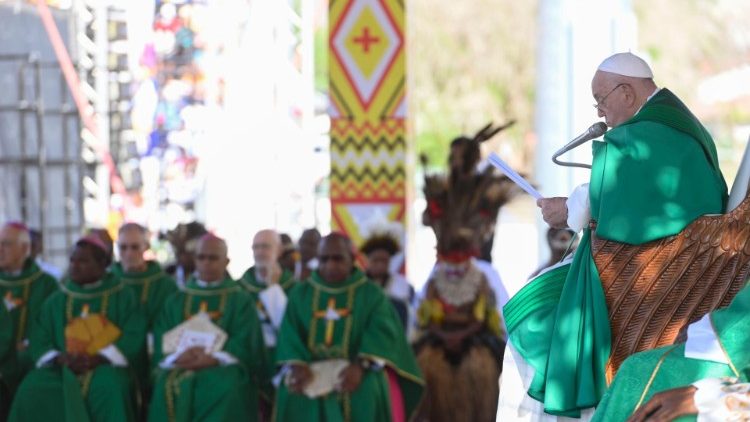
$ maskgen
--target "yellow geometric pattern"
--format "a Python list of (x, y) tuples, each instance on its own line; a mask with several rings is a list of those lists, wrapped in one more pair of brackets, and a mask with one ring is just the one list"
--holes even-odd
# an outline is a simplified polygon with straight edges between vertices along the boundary
[(403, 0), (332, 0), (329, 4), (329, 37), (330, 56), (329, 68), (331, 111), (331, 164), (330, 187), (333, 229), (346, 232), (357, 245), (362, 241), (363, 226), (373, 212), (386, 215), (390, 220), (404, 222), (406, 190), (406, 134), (404, 106), (406, 92), (404, 23), (405, 13)]

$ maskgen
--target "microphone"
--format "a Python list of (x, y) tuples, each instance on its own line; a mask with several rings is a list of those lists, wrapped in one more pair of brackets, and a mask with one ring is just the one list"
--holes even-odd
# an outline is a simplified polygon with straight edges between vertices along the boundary
[(607, 132), (607, 125), (603, 122), (597, 122), (591, 126), (584, 132), (572, 140), (552, 155), (552, 161), (556, 164), (563, 166), (574, 167), (578, 167), (590, 169), (591, 165), (571, 162), (563, 162), (556, 159), (563, 154), (575, 148), (588, 141), (601, 136)]

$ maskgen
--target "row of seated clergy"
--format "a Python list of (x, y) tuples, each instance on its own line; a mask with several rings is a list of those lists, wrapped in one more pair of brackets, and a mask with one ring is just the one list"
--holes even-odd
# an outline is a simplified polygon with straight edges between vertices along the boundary
[[(140, 419), (138, 401), (148, 396), (139, 394), (139, 387), (149, 386), (151, 380), (140, 378), (149, 372), (146, 359), (146, 335), (150, 318), (153, 322), (155, 351), (154, 362), (160, 362), (149, 418), (155, 420), (203, 418), (200, 413), (213, 412), (233, 420), (237, 416), (251, 420), (256, 415), (252, 389), (267, 359), (260, 343), (260, 331), (252, 302), (231, 279), (224, 279), (224, 266), (215, 275), (217, 264), (226, 253), (222, 241), (211, 239), (204, 242), (203, 261), (211, 265), (199, 265), (199, 278), (216, 281), (204, 285), (198, 280), (191, 281), (184, 291), (171, 293), (158, 317), (152, 315), (148, 306), (140, 306), (147, 288), (158, 293), (157, 278), (147, 279), (139, 293), (115, 275), (118, 271), (107, 272), (108, 256), (106, 247), (96, 237), (86, 237), (77, 242), (70, 260), (69, 281), (44, 304), (38, 319), (38, 324), (31, 341), (32, 354), (38, 368), (30, 372), (19, 388), (10, 411), (9, 420), (121, 420), (130, 421)], [(210, 312), (208, 305), (224, 311), (217, 322), (229, 337), (223, 351), (210, 355), (191, 349), (177, 356), (161, 356), (162, 334), (200, 310)], [(178, 398), (169, 396), (168, 383), (174, 383), (186, 393)], [(206, 398), (195, 403), (178, 399), (191, 397), (194, 390)], [(45, 406), (38, 406), (39, 397), (45, 397)], [(128, 236), (120, 236), (121, 243), (127, 241)]]
[[(287, 318), (281, 328), (285, 341), (278, 345), (289, 370), (274, 409), (276, 420), (297, 420), (298, 405), (305, 404), (304, 415), (320, 415), (325, 421), (346, 414), (353, 409), (366, 409), (369, 420), (389, 420), (393, 414), (410, 415), (421, 393), (421, 377), (397, 316), (382, 292), (354, 269), (349, 239), (335, 237), (321, 246), (332, 243), (334, 252), (318, 274), (326, 274), (325, 268), (336, 268), (348, 276), (329, 284), (329, 277), (317, 275), (317, 281), (309, 283), (310, 291), (290, 295), (290, 303), (298, 310), (310, 305), (307, 292), (314, 298), (326, 297), (321, 310), (315, 302), (310, 314)], [(105, 246), (95, 238), (87, 237), (78, 241), (71, 257), (68, 282), (44, 304), (31, 343), (31, 352), (37, 364), (19, 387), (10, 412), (9, 420), (137, 420), (138, 382), (132, 373), (139, 373), (149, 321), (136, 293), (107, 271), (108, 257)], [(198, 277), (190, 281), (184, 290), (171, 294), (153, 325), (155, 381), (149, 408), (148, 420), (255, 420), (258, 416), (256, 396), (263, 380), (270, 377), (269, 359), (264, 346), (254, 301), (238, 284), (226, 277), (226, 244), (220, 239), (208, 236), (199, 242), (197, 257)], [(197, 314), (207, 316), (227, 337), (221, 349), (207, 352), (205, 347), (165, 350), (164, 337)], [(338, 359), (351, 362), (344, 371), (339, 392), (318, 398), (302, 395), (310, 380), (298, 375), (318, 363)], [(351, 311), (331, 319), (329, 314), (346, 308)], [(38, 397), (45, 397), (45, 406), (37, 405)], [(322, 341), (316, 343), (315, 330)]]

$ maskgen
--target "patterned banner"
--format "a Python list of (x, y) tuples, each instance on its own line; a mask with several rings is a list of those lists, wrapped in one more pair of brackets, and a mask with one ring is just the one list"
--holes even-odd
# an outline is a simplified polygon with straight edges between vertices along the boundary
[(404, 224), (405, 208), (406, 101), (405, 48), (404, 31), (405, 13), (403, 0), (330, 0), (329, 9), (330, 35), (329, 44), (330, 52), (331, 156), (330, 197), (332, 205), (333, 229), (346, 232), (358, 246), (367, 234), (368, 225), (382, 217)]

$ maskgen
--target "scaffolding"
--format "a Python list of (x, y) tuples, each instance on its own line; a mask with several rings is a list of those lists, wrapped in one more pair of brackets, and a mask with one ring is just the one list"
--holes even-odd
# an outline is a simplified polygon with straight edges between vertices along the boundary
[(80, 135), (81, 126), (78, 114), (68, 93), (67, 86), (56, 62), (44, 62), (35, 54), (14, 55), (0, 55), (0, 69), (5, 75), (1, 89), (5, 94), (0, 105), (0, 119), (5, 123), (0, 134), (0, 177), (3, 181), (3, 214), (6, 220), (19, 220), (40, 231), (44, 235), (46, 247), (42, 257), (62, 266), (68, 254), (68, 247), (80, 232), (85, 221), (81, 205), (83, 201), (83, 192), (80, 181), (94, 170), (96, 164), (82, 160)]
[[(109, 211), (111, 172), (103, 163), (98, 145), (109, 146), (113, 139), (116, 143), (114, 150), (120, 152), (127, 141), (128, 123), (126, 110), (129, 90), (121, 53), (112, 49), (123, 36), (124, 14), (113, 4), (95, 0), (76, 0), (65, 10), (54, 9), (52, 15), (63, 42), (73, 58), (80, 80), (79, 90), (95, 113), (99, 133), (91, 133), (84, 126), (69, 87), (35, 7), (24, 4), (0, 4), (4, 25), (0, 30), (0, 40), (22, 40), (18, 42), (4, 42), (0, 52), (0, 89), (4, 94), (0, 100), (0, 178), (3, 182), (0, 197), (0, 221), (22, 221), (42, 234), (46, 243), (41, 257), (59, 267), (65, 267), (70, 247), (86, 226), (105, 226)], [(125, 153), (114, 156), (115, 163), (128, 158)]]

